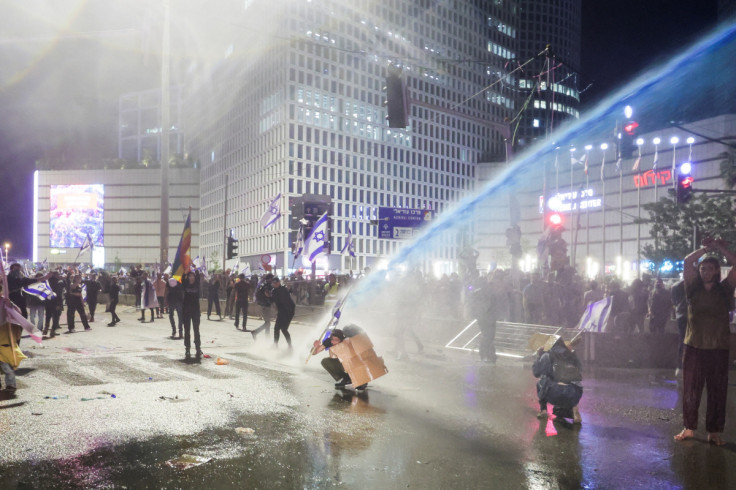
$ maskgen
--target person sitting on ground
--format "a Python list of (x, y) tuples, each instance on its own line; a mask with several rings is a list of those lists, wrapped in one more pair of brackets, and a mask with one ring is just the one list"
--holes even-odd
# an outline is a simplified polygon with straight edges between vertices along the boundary
[(537, 391), (540, 409), (538, 418), (544, 418), (548, 416), (547, 403), (554, 405), (553, 413), (556, 417), (570, 419), (577, 424), (582, 423), (582, 419), (577, 406), (583, 394), (582, 382), (582, 365), (574, 352), (569, 349), (562, 338), (558, 338), (548, 351), (544, 351), (544, 346), (537, 351), (537, 357), (532, 366), (534, 376), (540, 379), (537, 383)]
[[(315, 340), (313, 346), (312, 353), (313, 355), (325, 350), (329, 351), (330, 356), (322, 359), (321, 364), (332, 377), (336, 381), (335, 388), (342, 388), (352, 383), (350, 376), (345, 370), (339, 359), (332, 354), (329, 350), (331, 347), (340, 343), (348, 337), (356, 334), (362, 331), (359, 327), (350, 328), (350, 326), (345, 329), (349, 335), (342, 330), (338, 329), (334, 329), (328, 337), (322, 342)], [(363, 390), (367, 387), (367, 383), (356, 387), (356, 390)]]

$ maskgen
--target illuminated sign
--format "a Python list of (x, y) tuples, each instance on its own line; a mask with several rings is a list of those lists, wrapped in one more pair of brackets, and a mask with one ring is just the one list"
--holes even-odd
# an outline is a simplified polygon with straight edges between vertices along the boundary
[(77, 248), (81, 247), (88, 234), (97, 248), (104, 246), (103, 238), (104, 222), (104, 184), (91, 184), (89, 185), (50, 185), (50, 216), (49, 220), (50, 238), (50, 248)]
[(659, 181), (659, 184), (664, 185), (668, 182), (672, 182), (672, 174), (671, 170), (666, 169), (658, 171), (649, 170), (639, 175), (634, 175), (633, 178), (635, 187), (646, 187), (655, 185), (655, 181)]
[[(584, 210), (598, 208), (602, 207), (602, 199), (595, 196), (592, 188), (578, 191), (561, 192), (549, 198), (547, 205), (550, 210), (557, 212), (569, 212), (577, 210)], [(540, 203), (543, 202), (540, 196)]]
[(434, 213), (432, 210), (420, 209), (396, 208), (389, 208), (379, 207), (378, 228), (378, 238), (397, 239), (410, 239), (418, 234), (420, 227), (430, 222), (434, 217)]

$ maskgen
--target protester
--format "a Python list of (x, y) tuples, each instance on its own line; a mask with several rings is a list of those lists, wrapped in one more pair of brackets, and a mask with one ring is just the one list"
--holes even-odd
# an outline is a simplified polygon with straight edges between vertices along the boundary
[[(708, 237), (702, 241), (702, 247), (684, 258), (683, 277), (688, 305), (688, 317), (683, 358), (683, 411), (684, 429), (673, 438), (680, 441), (692, 438), (698, 424), (698, 413), (703, 387), (707, 389), (706, 429), (709, 442), (719, 446), (725, 444), (720, 435), (725, 427), (730, 341), (729, 312), (733, 307), (734, 291), (736, 287), (736, 255), (729, 250), (726, 242)], [(706, 257), (696, 266), (698, 261), (705, 253), (720, 252), (733, 266), (725, 279), (720, 280), (720, 261), (713, 256)]]
[(7, 278), (9, 298), (21, 311), (22, 316), (28, 319), (28, 315), (26, 301), (22, 289), (29, 286), (34, 283), (44, 281), (50, 277), (50, 273), (44, 276), (36, 278), (28, 278), (24, 277), (21, 271), (21, 265), (17, 263), (13, 263), (10, 267)]
[(138, 321), (145, 322), (145, 315), (146, 309), (150, 310), (151, 316), (150, 322), (154, 322), (155, 311), (158, 307), (158, 302), (155, 289), (152, 282), (148, 278), (147, 272), (142, 272), (140, 277), (141, 281), (141, 317)]
[(156, 273), (156, 279), (153, 283), (153, 285), (157, 299), (158, 306), (156, 310), (156, 318), (160, 319), (164, 318), (163, 315), (164, 311), (165, 299), (166, 283), (163, 279), (161, 273)]
[[(36, 323), (37, 328), (42, 331), (44, 328), (44, 323), (45, 301), (37, 296), (33, 294), (24, 293), (29, 311), (29, 321), (32, 323)], [(40, 273), (36, 273), (34, 277), (34, 282), (40, 282), (40, 278), (44, 275)]]
[(109, 327), (113, 327), (120, 322), (120, 319), (116, 313), (116, 307), (119, 301), (119, 297), (120, 287), (119, 288), (117, 277), (113, 276), (109, 287), (109, 297), (108, 310), (111, 315), (111, 323), (108, 324)]
[(547, 292), (546, 284), (543, 282), (539, 273), (536, 272), (532, 274), (532, 281), (522, 290), (525, 315), (526, 322), (530, 324), (540, 325), (545, 323), (545, 296)]
[(537, 357), (532, 366), (534, 376), (538, 378), (537, 391), (540, 410), (538, 417), (543, 418), (548, 417), (547, 404), (553, 404), (553, 415), (561, 418), (572, 419), (574, 423), (581, 423), (582, 419), (577, 406), (583, 394), (582, 382), (582, 365), (574, 352), (569, 349), (562, 338), (558, 339), (547, 352), (541, 347), (537, 352)]
[(583, 301), (586, 307), (591, 304), (600, 301), (604, 298), (604, 291), (600, 289), (598, 283), (594, 280), (590, 280), (590, 289), (584, 293)]
[[(168, 305), (168, 314), (172, 330), (171, 339), (177, 338), (177, 325), (178, 327), (178, 338), (183, 338), (183, 307), (182, 303), (183, 299), (183, 286), (173, 277), (168, 279), (166, 287), (166, 298)], [(175, 323), (174, 314), (176, 313), (177, 317), (177, 323)]]
[(671, 293), (665, 288), (663, 280), (659, 278), (656, 281), (654, 290), (653, 290), (649, 299), (649, 315), (650, 319), (649, 326), (651, 333), (664, 333), (667, 322), (670, 318), (672, 309)]
[(82, 281), (82, 283), (85, 287), (87, 295), (87, 299), (86, 299), (90, 314), (89, 322), (95, 322), (94, 317), (98, 302), (98, 296), (102, 288), (100, 284), (97, 280), (97, 275), (93, 272), (88, 279)]
[(225, 307), (224, 316), (230, 319), (233, 319), (233, 311), (235, 300), (235, 295), (234, 288), (236, 281), (236, 275), (230, 275), (230, 270), (228, 269), (225, 274), (226, 280), (226, 287), (225, 291), (226, 295), (226, 303)]
[[(313, 344), (312, 354), (315, 355), (320, 352), (327, 350), (330, 356), (322, 359), (321, 363), (324, 368), (333, 378), (336, 381), (335, 388), (342, 388), (352, 383), (350, 376), (345, 370), (340, 360), (335, 357), (329, 347), (337, 345), (347, 338), (360, 333), (362, 330), (358, 327), (351, 330), (348, 326), (345, 331), (338, 329), (334, 329), (328, 337), (322, 342), (315, 340)], [(365, 390), (368, 384), (366, 383), (354, 388), (357, 390)]]
[(295, 313), (295, 304), (288, 289), (283, 285), (278, 277), (272, 278), (272, 285), (273, 289), (271, 293), (271, 298), (277, 309), (277, 316), (274, 328), (274, 346), (278, 345), (280, 334), (282, 332), (290, 351), (292, 349), (291, 338), (288, 332), (288, 329)]
[(235, 328), (239, 329), (239, 321), (241, 310), (243, 314), (243, 331), (248, 332), (246, 327), (248, 311), (248, 301), (251, 294), (251, 284), (246, 278), (244, 274), (240, 274), (237, 279), (239, 279), (234, 286), (235, 296), (236, 294), (235, 307)]
[(271, 296), (273, 287), (271, 283), (273, 275), (269, 273), (264, 275), (261, 284), (256, 286), (255, 301), (259, 306), (264, 323), (256, 329), (251, 332), (254, 341), (256, 338), (257, 334), (264, 330), (266, 331), (266, 335), (270, 335), (270, 326), (273, 316), (273, 306)]
[(45, 301), (45, 317), (45, 327), (43, 331), (44, 336), (49, 335), (50, 339), (56, 336), (56, 330), (60, 330), (60, 317), (63, 310), (65, 281), (61, 279), (58, 271), (52, 271), (49, 280), (49, 286), (55, 294), (55, 298), (50, 298)]
[(325, 284), (323, 289), (326, 299), (332, 301), (336, 300), (338, 294), (339, 286), (336, 275), (332, 273), (328, 275), (328, 282)]
[(192, 328), (194, 332), (194, 343), (196, 351), (195, 354), (198, 360), (202, 356), (200, 335), (200, 318), (201, 314), (199, 301), (200, 293), (200, 277), (198, 272), (188, 272), (183, 277), (182, 288), (183, 286), (182, 305), (184, 334), (185, 354), (185, 358), (189, 359), (191, 346), (190, 335)]
[(79, 313), (80, 318), (85, 330), (90, 330), (91, 328), (88, 323), (87, 316), (84, 307), (82, 294), (81, 275), (75, 275), (71, 280), (67, 295), (67, 320), (68, 330), (70, 333), (75, 331), (75, 312)]
[(208, 305), (207, 318), (209, 321), (211, 316), (213, 303), (214, 303), (216, 313), (220, 318), (221, 321), (223, 317), (220, 309), (219, 294), (220, 284), (219, 275), (215, 274), (209, 282), (208, 291)]
[[(651, 311), (649, 292), (641, 279), (636, 278), (632, 282), (630, 288), (630, 305), (631, 333), (638, 329), (639, 333), (644, 333), (645, 320), (647, 313)], [(653, 331), (652, 327), (650, 319), (650, 331)]]

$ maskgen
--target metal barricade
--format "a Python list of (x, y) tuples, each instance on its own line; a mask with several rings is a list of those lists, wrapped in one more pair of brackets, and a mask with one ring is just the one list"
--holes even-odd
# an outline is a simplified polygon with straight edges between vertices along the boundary
[[(538, 325), (497, 321), (496, 326), (496, 332), (494, 344), (498, 356), (508, 357), (520, 359), (532, 354), (528, 348), (529, 339), (536, 333), (559, 335), (569, 341), (578, 331), (561, 327), (546, 325)], [(466, 326), (445, 345), (446, 348), (471, 352), (478, 352), (481, 332), (477, 326), (477, 320), (474, 319)]]

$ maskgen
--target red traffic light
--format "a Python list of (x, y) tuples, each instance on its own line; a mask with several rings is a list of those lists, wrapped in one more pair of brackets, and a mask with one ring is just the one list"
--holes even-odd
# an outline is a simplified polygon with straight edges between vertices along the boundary
[(638, 122), (632, 121), (628, 123), (623, 127), (623, 128), (625, 132), (629, 135), (634, 135), (635, 131), (639, 126)]
[(560, 214), (558, 213), (551, 213), (548, 218), (548, 222), (551, 226), (556, 227), (561, 226), (562, 224), (562, 218)]
[(694, 181), (693, 177), (688, 175), (688, 176), (683, 177), (681, 180), (681, 186), (684, 188), (690, 188)]

